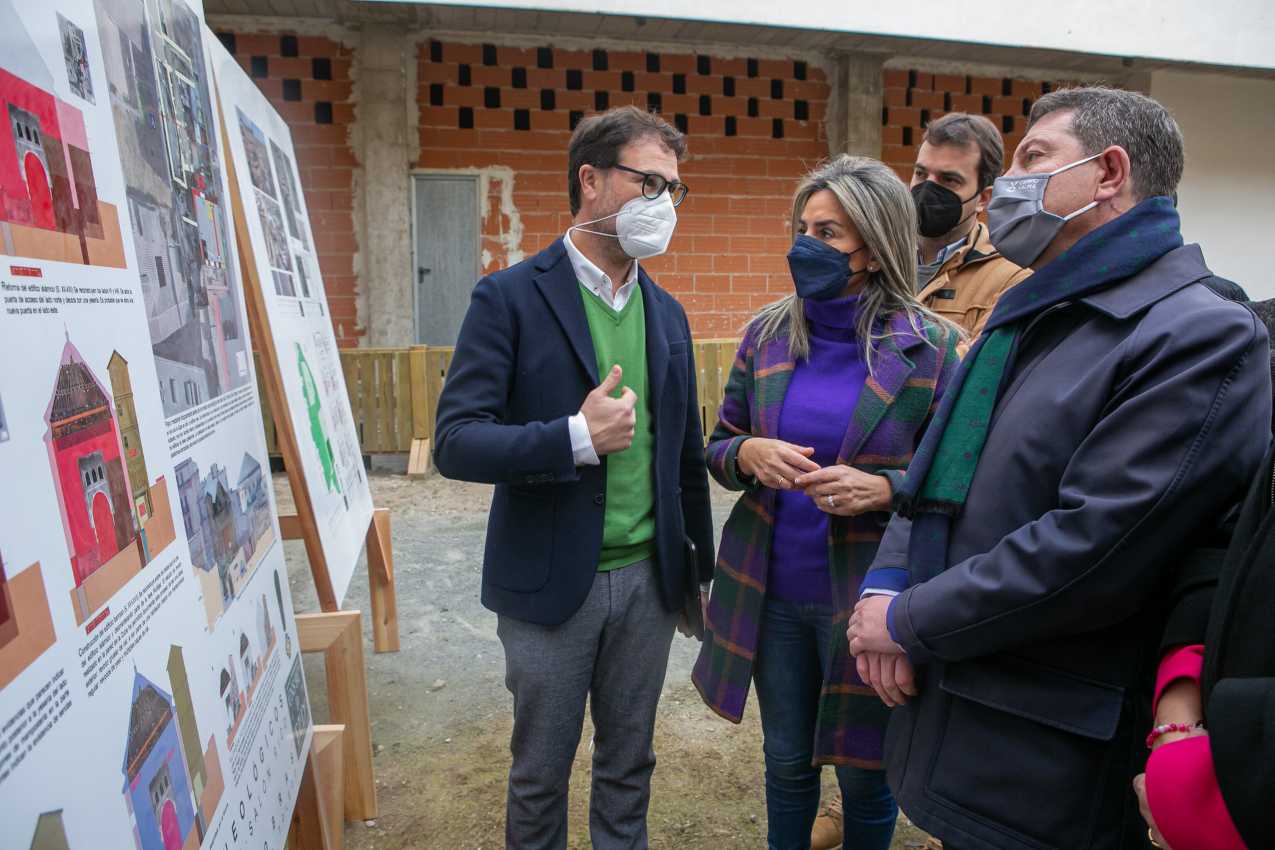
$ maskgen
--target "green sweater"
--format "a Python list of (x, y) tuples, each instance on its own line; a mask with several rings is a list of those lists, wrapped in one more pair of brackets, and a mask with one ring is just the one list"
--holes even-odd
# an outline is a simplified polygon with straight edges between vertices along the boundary
[(655, 549), (654, 494), (654, 445), (647, 371), (644, 306), (640, 287), (636, 287), (623, 308), (618, 311), (581, 285), (581, 293), (597, 359), (598, 375), (606, 375), (616, 363), (624, 370), (621, 385), (613, 395), (618, 398), (626, 386), (637, 395), (635, 435), (631, 446), (625, 451), (608, 455), (604, 458), (606, 481), (603, 541), (598, 571), (610, 571), (653, 557)]

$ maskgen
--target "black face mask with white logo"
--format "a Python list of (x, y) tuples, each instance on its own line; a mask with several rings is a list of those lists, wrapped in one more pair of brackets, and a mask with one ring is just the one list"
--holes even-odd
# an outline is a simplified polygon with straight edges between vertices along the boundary
[(918, 217), (918, 233), (923, 237), (936, 238), (950, 232), (970, 217), (962, 218), (961, 213), (964, 205), (977, 196), (978, 192), (963, 200), (953, 191), (931, 180), (926, 180), (910, 189)]

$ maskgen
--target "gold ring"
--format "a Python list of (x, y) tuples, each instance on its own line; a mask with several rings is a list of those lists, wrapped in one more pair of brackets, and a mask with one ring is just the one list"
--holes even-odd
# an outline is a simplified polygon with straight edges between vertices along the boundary
[(1163, 847), (1155, 840), (1153, 831), (1149, 826), (1147, 832), (1147, 837), (1152, 846), (1158, 848)]

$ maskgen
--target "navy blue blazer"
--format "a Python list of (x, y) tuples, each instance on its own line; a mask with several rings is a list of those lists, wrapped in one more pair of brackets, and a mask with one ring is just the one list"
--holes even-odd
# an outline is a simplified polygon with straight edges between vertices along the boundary
[[(446, 478), (496, 484), (489, 516), (482, 580), (482, 604), (500, 614), (548, 626), (563, 623), (580, 607), (589, 592), (600, 557), (604, 521), (606, 457), (599, 466), (575, 466), (567, 419), (578, 412), (587, 394), (600, 383), (594, 349), (579, 286), (561, 238), (536, 256), (480, 280), (475, 287), (437, 409), (434, 461)], [(639, 269), (645, 315), (648, 379), (654, 436), (655, 528), (660, 591), (666, 610), (682, 610), (690, 585), (711, 579), (714, 561), (712, 522), (690, 330), (683, 307)], [(697, 563), (687, 564), (687, 537), (696, 545)]]

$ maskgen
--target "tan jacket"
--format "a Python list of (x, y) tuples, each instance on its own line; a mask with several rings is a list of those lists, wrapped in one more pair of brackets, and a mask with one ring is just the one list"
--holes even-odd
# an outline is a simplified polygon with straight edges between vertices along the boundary
[(1030, 275), (1032, 270), (1022, 268), (1000, 256), (991, 243), (986, 225), (979, 221), (961, 248), (945, 261), (933, 278), (918, 294), (918, 298), (926, 307), (964, 329), (970, 338), (957, 347), (962, 357), (981, 332), (1001, 294)]

